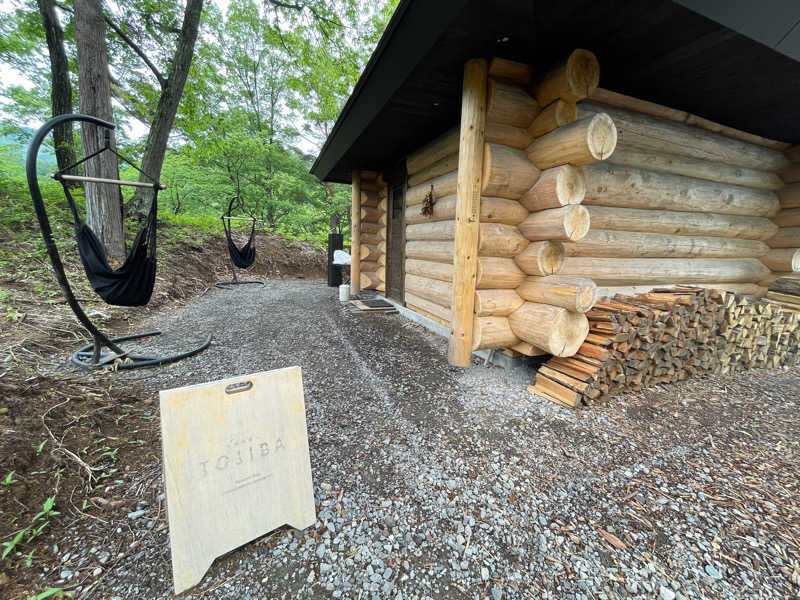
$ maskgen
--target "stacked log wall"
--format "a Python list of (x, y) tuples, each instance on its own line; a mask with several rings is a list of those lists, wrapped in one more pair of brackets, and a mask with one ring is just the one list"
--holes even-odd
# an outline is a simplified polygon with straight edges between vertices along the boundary
[[(550, 242), (562, 246), (564, 257), (560, 268), (550, 274), (594, 281), (599, 297), (684, 283), (763, 297), (770, 280), (800, 267), (800, 154), (785, 144), (722, 126), (700, 118), (596, 88), (599, 70), (592, 54), (578, 49), (565, 64), (539, 79), (529, 70), (517, 68), (506, 71), (523, 76), (490, 87), (501, 99), (487, 114), (487, 147), (484, 166), (484, 190), (518, 201), (529, 214), (516, 228), (532, 243)], [(527, 174), (515, 152), (530, 140), (524, 151), (539, 174), (530, 190), (518, 195)], [(519, 267), (537, 270), (533, 247), (514, 256)], [(525, 83), (527, 77), (533, 102), (508, 86)], [(539, 289), (538, 283), (526, 283), (527, 299), (516, 290), (522, 301), (542, 299), (530, 291)], [(520, 112), (534, 117), (526, 129), (528, 138), (513, 129), (524, 125)], [(578, 292), (559, 290), (571, 307)], [(495, 173), (493, 162), (506, 165)]]
[(772, 219), (777, 228), (773, 236), (767, 239), (766, 243), (769, 247), (769, 251), (762, 256), (761, 260), (773, 273), (761, 284), (769, 288), (777, 278), (800, 272), (800, 146), (796, 146), (785, 151), (786, 163), (779, 174), (785, 185), (777, 192), (779, 203), (779, 209)]
[[(579, 165), (595, 162), (614, 149), (613, 124), (606, 116), (588, 120), (547, 144), (534, 143), (562, 126), (573, 124), (578, 116), (575, 102), (596, 86), (599, 71), (593, 54), (578, 50), (562, 66), (536, 80), (530, 66), (495, 58), (489, 67), (479, 221), (478, 257), (473, 328), (473, 350), (503, 348), (510, 352), (531, 355), (550, 353), (566, 356), (577, 350), (589, 329), (584, 314), (594, 301), (594, 283), (584, 278), (554, 278), (563, 263), (564, 251), (559, 240), (578, 240), (588, 231), (589, 213), (579, 205), (585, 189)], [(406, 197), (406, 305), (448, 325), (452, 317), (453, 262), (456, 202), (458, 131), (454, 128), (407, 157), (408, 187)], [(554, 158), (554, 146), (566, 143), (571, 155)]]
[(385, 293), (387, 232), (387, 187), (378, 173), (369, 171), (361, 171), (361, 194), (360, 245), (360, 272), (359, 276), (361, 289), (375, 289)]
[[(785, 151), (786, 145), (706, 121), (700, 118), (597, 88), (600, 68), (591, 52), (576, 49), (562, 66), (539, 76), (529, 66), (495, 58), (489, 66), (481, 196), (473, 349), (503, 349), (513, 353), (571, 355), (589, 331), (582, 311), (590, 309), (594, 298), (684, 284), (762, 296), (769, 281), (800, 261), (800, 180), (800, 150)], [(453, 246), (458, 172), (458, 132), (455, 128), (408, 157), (409, 186), (406, 198), (406, 304), (447, 324), (452, 317)], [(427, 215), (421, 210), (429, 193), (435, 202)]]
[[(588, 332), (588, 325), (584, 314), (595, 301), (595, 284), (588, 279), (557, 277), (565, 257), (561, 240), (580, 239), (588, 228), (589, 216), (580, 204), (584, 191), (582, 174), (579, 165), (593, 162), (613, 145), (613, 137), (598, 145), (587, 147), (588, 129), (596, 130), (609, 125), (605, 122), (580, 123), (559, 136), (558, 128), (573, 126), (577, 118), (576, 100), (584, 96), (596, 84), (598, 68), (593, 54), (578, 49), (563, 65), (537, 78), (529, 66), (497, 59), (491, 63), (481, 197), (481, 220), (473, 344), (474, 349), (503, 349), (510, 354), (569, 356), (577, 350)], [(558, 157), (557, 147), (568, 150), (570, 156)]]
[(774, 245), (791, 244), (781, 229), (793, 222), (791, 208), (784, 207), (786, 193), (781, 176), (790, 164), (780, 143), (718, 125), (684, 113), (600, 89), (578, 104), (579, 120), (606, 113), (617, 127), (618, 143), (612, 155), (602, 162), (583, 167), (587, 192), (583, 202), (590, 215), (591, 226), (583, 240), (566, 242), (563, 274), (591, 277), (600, 288), (601, 297), (633, 289), (638, 291), (678, 284), (691, 284), (763, 296), (776, 268), (789, 267), (794, 256), (784, 250), (776, 251)]
[(456, 199), (459, 147), (459, 127), (454, 127), (410, 155), (406, 162), (408, 176), (405, 200), (405, 275), (404, 300), (407, 307), (449, 327), (452, 321), (452, 294)]

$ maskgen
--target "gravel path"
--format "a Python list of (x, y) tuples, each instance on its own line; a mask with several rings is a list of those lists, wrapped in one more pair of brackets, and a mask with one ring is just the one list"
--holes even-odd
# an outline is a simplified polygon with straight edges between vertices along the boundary
[[(302, 365), (318, 518), (314, 531), (279, 530), (217, 561), (191, 598), (580, 598), (784, 598), (797, 596), (800, 567), (798, 466), (800, 369), (752, 373), (689, 382), (630, 395), (593, 410), (571, 412), (525, 392), (531, 373), (478, 366), (458, 371), (447, 366), (445, 342), (398, 316), (344, 314), (332, 289), (319, 282), (281, 282), (256, 290), (214, 291), (157, 324), (165, 330), (164, 347), (173, 341), (189, 344), (214, 328), (217, 342), (205, 353), (168, 368), (121, 375), (146, 389), (152, 402), (155, 390), (291, 365)], [(158, 462), (145, 473), (124, 475), (140, 483), (141, 512), (114, 531), (62, 541), (60, 552), (105, 558), (102, 576), (82, 593), (91, 598), (167, 598), (171, 592), (171, 575)]]

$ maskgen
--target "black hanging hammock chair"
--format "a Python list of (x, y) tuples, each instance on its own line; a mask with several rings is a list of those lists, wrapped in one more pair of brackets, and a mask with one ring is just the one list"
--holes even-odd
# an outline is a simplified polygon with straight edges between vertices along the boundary
[(145, 226), (137, 235), (123, 265), (118, 269), (112, 269), (108, 264), (104, 247), (92, 230), (80, 217), (63, 172), (59, 171), (52, 177), (62, 184), (74, 220), (78, 249), (86, 274), (94, 290), (107, 304), (121, 306), (144, 306), (149, 302), (155, 284), (156, 266), (156, 246), (157, 200), (158, 188), (154, 189), (153, 200)]
[[(56, 245), (37, 179), (37, 161), (39, 149), (47, 135), (59, 124), (71, 121), (87, 122), (105, 128), (105, 146), (74, 164), (51, 176), (61, 183), (73, 217), (79, 254), (87, 276), (94, 290), (107, 304), (125, 306), (144, 306), (149, 302), (155, 282), (156, 269), (157, 192), (165, 187), (111, 147), (110, 132), (116, 125), (92, 116), (76, 114), (55, 116), (36, 132), (29, 146), (26, 163), (27, 182), (46, 247), (56, 278), (69, 305), (79, 321), (93, 336), (94, 342), (73, 352), (72, 361), (77, 365), (88, 368), (112, 365), (117, 369), (130, 369), (171, 363), (204, 351), (210, 344), (214, 334), (209, 334), (202, 344), (186, 352), (167, 356), (157, 356), (132, 354), (119, 347), (117, 343), (159, 335), (158, 331), (110, 339), (93, 324), (78, 303), (71, 289)], [(120, 269), (112, 269), (109, 265), (103, 245), (94, 233), (81, 218), (69, 188), (69, 182), (79, 181), (153, 188), (153, 199), (146, 223), (135, 239), (129, 255)], [(152, 183), (122, 181), (67, 174), (67, 172), (105, 151), (109, 151), (147, 177)], [(104, 346), (111, 352), (103, 353)]]
[(233, 217), (232, 212), (234, 204), (239, 198), (235, 196), (230, 200), (227, 212), (220, 217), (222, 222), (226, 237), (232, 273), (232, 280), (215, 283), (216, 287), (226, 289), (233, 285), (253, 284), (265, 285), (263, 281), (253, 280), (239, 280), (237, 272), (237, 268), (242, 269), (248, 269), (254, 262), (256, 257), (255, 240), (255, 233), (257, 220), (252, 216), (251, 231), (247, 243), (239, 249), (232, 237), (231, 220), (249, 220), (241, 217)]

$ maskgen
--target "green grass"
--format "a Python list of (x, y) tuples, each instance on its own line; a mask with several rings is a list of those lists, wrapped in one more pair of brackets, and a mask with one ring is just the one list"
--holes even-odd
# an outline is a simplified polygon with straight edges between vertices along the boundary
[(220, 235), (223, 233), (222, 226), (219, 216), (207, 215), (192, 215), (184, 213), (177, 215), (165, 212), (159, 215), (160, 222), (167, 226), (178, 227), (186, 227), (212, 235)]
[[(38, 229), (38, 224), (32, 201), (26, 184), (17, 178), (8, 178), (0, 176), (0, 202), (4, 208), (0, 220), (0, 226), (14, 236), (27, 235), (31, 227)], [(71, 216), (61, 186), (54, 181), (42, 180), (40, 182), (43, 199), (52, 226), (64, 223), (71, 223)], [(82, 191), (78, 190), (73, 194), (80, 210), (84, 211), (84, 205)]]
[[(198, 232), (210, 235), (220, 236), (224, 235), (220, 217), (216, 215), (202, 215), (182, 213), (177, 215), (170, 213), (162, 212), (159, 218), (161, 231), (168, 241), (181, 241), (190, 245), (196, 245), (196, 236)], [(282, 236), (291, 246), (291, 242), (308, 242), (319, 248), (324, 247), (327, 243), (327, 234), (311, 235), (313, 234), (297, 235), (278, 227), (273, 233)], [(248, 235), (250, 224), (244, 226), (234, 226), (235, 230), (239, 229)]]

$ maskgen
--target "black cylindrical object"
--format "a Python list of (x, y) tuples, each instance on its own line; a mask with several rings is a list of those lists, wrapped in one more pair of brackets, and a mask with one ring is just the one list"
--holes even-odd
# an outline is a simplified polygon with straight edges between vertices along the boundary
[(333, 233), (328, 235), (328, 267), (327, 271), (328, 285), (330, 287), (337, 287), (342, 284), (342, 266), (333, 264), (334, 251), (338, 250), (342, 250), (344, 238), (343, 234), (337, 234)]

